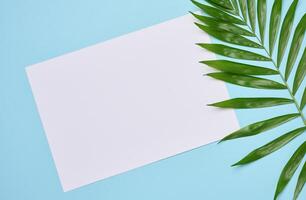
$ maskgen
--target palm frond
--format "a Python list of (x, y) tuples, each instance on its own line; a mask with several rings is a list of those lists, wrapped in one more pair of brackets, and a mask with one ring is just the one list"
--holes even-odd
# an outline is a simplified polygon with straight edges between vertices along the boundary
[(270, 154), (279, 149), (287, 144), (295, 138), (305, 132), (306, 128), (306, 127), (301, 127), (287, 133), (279, 137), (265, 145), (251, 152), (246, 156), (242, 159), (232, 166), (241, 165), (247, 164), (253, 162)]
[(289, 50), (289, 55), (287, 61), (285, 74), (285, 78), (287, 81), (292, 70), (294, 64), (298, 55), (299, 50), (302, 44), (302, 42), (304, 38), (306, 27), (306, 14), (304, 14), (304, 15), (297, 26), (295, 30), (295, 31), (291, 45), (290, 52)]
[(242, 75), (229, 73), (223, 72), (217, 72), (213, 73), (210, 73), (206, 75), (214, 78), (220, 80), (237, 85), (243, 86), (246, 87), (261, 89), (286, 89), (286, 86), (282, 84), (272, 80), (262, 78), (258, 78), (253, 76)]
[(305, 107), (306, 103), (306, 88), (304, 88), (304, 90), (300, 105), (301, 112)]
[(256, 98), (236, 98), (228, 100), (211, 104), (209, 104), (209, 106), (213, 106), (221, 108), (230, 108), (243, 109), (247, 109), (262, 108), (276, 106), (287, 104), (292, 104), (294, 101), (292, 99), (284, 98), (268, 98), (258, 97)]
[[(234, 98), (210, 104), (208, 105), (221, 108), (249, 109), (261, 108), (284, 105), (285, 104), (293, 104), (296, 108), (297, 112), (275, 117), (257, 122), (244, 127), (230, 134), (219, 142), (256, 135), (278, 127), (294, 119), (298, 118), (302, 119), (304, 125), (301, 127), (293, 127), (292, 130), (253, 151), (234, 165), (244, 165), (260, 159), (276, 151), (306, 131), (306, 120), (302, 111), (305, 107), (306, 103), (306, 90), (305, 86), (302, 87), (306, 72), (306, 48), (302, 47), (306, 26), (306, 14), (303, 15), (296, 27), (294, 27), (295, 14), (298, 6), (299, 0), (293, 0), (290, 6), (287, 10), (282, 21), (282, 0), (274, 0), (272, 7), (271, 12), (267, 14), (267, 4), (266, 0), (205, 0), (206, 2), (201, 3), (191, 0), (205, 15), (191, 13), (199, 21), (194, 24), (211, 36), (222, 42), (209, 44), (203, 43), (196, 44), (200, 47), (219, 55), (233, 59), (235, 61), (225, 60), (213, 60), (201, 61), (201, 63), (220, 71), (207, 74), (207, 76), (232, 84), (256, 89), (287, 90), (291, 98), (271, 97), (260, 97), (256, 98), (252, 97)], [(284, 168), (279, 180), (275, 194), (275, 199), (277, 198), (293, 175), (298, 166), (297, 160), (304, 157), (305, 153), (305, 144), (303, 144), (293, 155)], [(299, 177), (295, 192), (294, 199), (297, 198), (305, 183), (305, 164)], [(274, 69), (264, 67), (245, 63), (246, 60), (255, 61), (264, 63), (269, 62)], [(280, 69), (287, 47), (290, 47), (288, 56), (285, 65), (284, 75)], [(280, 76), (281, 82), (274, 81), (269, 75)], [(265, 46), (265, 33), (268, 32), (268, 47)], [(293, 81), (292, 87), (288, 80), (292, 73)], [(253, 51), (256, 49), (261, 49), (263, 53), (258, 54)], [(299, 101), (297, 96), (298, 92), (303, 95)], [(273, 55), (274, 50), (278, 59), (274, 60)], [(297, 70), (293, 73), (294, 65), (297, 64)], [(291, 33), (294, 33), (291, 42), (290, 39)], [(257, 77), (258, 75), (263, 76), (267, 76), (268, 78)], [(298, 59), (300, 52), (303, 55)], [(267, 21), (267, 16), (271, 17)]]
[(281, 22), (281, 16), (282, 4), (282, 0), (275, 0), (273, 5), (272, 10), (270, 17), (269, 35), (269, 52), (271, 56), (273, 53), (274, 48), (277, 36), (279, 31), (279, 27)]
[(304, 185), (306, 181), (306, 162), (304, 162), (304, 164), (299, 176), (298, 179), (296, 187), (294, 194), (293, 200), (296, 200), (298, 197), (300, 193), (301, 192)]
[(306, 74), (306, 48), (305, 48), (301, 59), (299, 64), (294, 78), (293, 89), (293, 94), (297, 94), (296, 93), (304, 79)]
[(220, 71), (236, 74), (245, 75), (277, 75), (278, 73), (278, 71), (271, 69), (258, 66), (250, 65), (242, 63), (240, 63), (224, 60), (209, 60), (205, 61), (201, 61), (201, 63), (205, 64), (210, 67), (211, 67)]
[(216, 19), (209, 17), (196, 14), (191, 12), (192, 15), (200, 21), (205, 24), (209, 26), (211, 26), (218, 30), (223, 31), (225, 31), (236, 34), (236, 35), (253, 36), (253, 33), (238, 26), (234, 24), (221, 21), (217, 21)]
[(252, 31), (255, 31), (256, 23), (256, 13), (255, 8), (256, 10), (255, 5), (255, 0), (249, 0), (247, 1), (248, 13), (249, 19)]
[(279, 41), (277, 59), (277, 66), (279, 66), (283, 57), (284, 53), (286, 49), (289, 38), (292, 28), (293, 21), (297, 5), (298, 1), (299, 0), (294, 0), (294, 1), (291, 5), (285, 17), (281, 28)]
[(264, 44), (265, 35), (266, 19), (266, 0), (258, 0), (257, 8), (257, 12), (259, 28), (261, 44)]
[(222, 41), (230, 43), (244, 46), (257, 48), (261, 48), (261, 46), (255, 42), (244, 37), (240, 35), (233, 33), (225, 31), (221, 31), (219, 30), (215, 27), (207, 26), (197, 23), (195, 23), (200, 29), (204, 31), (208, 34)]
[(266, 61), (270, 61), (271, 59), (262, 55), (248, 51), (220, 44), (208, 44), (200, 43), (196, 45), (198, 45), (201, 47), (206, 49), (217, 54), (233, 58), (249, 60)]
[[(284, 169), (283, 169), (278, 182), (274, 198), (275, 200), (278, 196), (284, 189), (294, 174), (305, 155), (306, 151), (306, 140), (295, 152), (285, 166)], [(296, 199), (301, 188), (297, 188), (298, 191), (295, 193)], [(303, 174), (301, 178), (304, 179), (305, 174), (304, 176)]]
[(246, 22), (248, 18), (247, 17), (247, 4), (245, 0), (239, 0), (240, 7), (243, 17), (244, 21)]
[(259, 134), (279, 126), (296, 118), (300, 116), (299, 113), (295, 113), (293, 114), (289, 114), (276, 117), (258, 122), (252, 124), (242, 128), (239, 130), (232, 133), (225, 137), (221, 140), (219, 141), (222, 142), (228, 140), (234, 139), (251, 136)]

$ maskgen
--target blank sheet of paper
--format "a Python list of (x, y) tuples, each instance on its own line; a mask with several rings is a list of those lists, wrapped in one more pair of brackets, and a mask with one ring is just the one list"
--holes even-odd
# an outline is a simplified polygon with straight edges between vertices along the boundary
[(196, 46), (197, 42), (210, 42), (209, 37), (194, 26), (192, 17), (187, 15), (148, 28), (40, 63), (26, 68), (27, 73), (38, 109), (64, 191), (70, 190), (177, 154), (213, 142), (239, 127), (233, 110), (222, 110), (206, 106), (206, 104), (226, 99), (228, 95), (225, 84), (202, 75), (209, 72), (209, 68), (197, 63), (201, 60), (214, 58), (214, 55)]

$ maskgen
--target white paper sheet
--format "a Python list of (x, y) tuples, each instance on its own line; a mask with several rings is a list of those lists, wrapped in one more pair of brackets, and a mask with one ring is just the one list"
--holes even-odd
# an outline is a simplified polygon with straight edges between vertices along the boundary
[(214, 55), (196, 46), (196, 42), (210, 42), (209, 37), (195, 27), (191, 16), (187, 15), (176, 19), (71, 53), (26, 68), (27, 73), (39, 112), (64, 191), (70, 190), (180, 153), (209, 143), (217, 140), (239, 127), (233, 111), (207, 107), (206, 104), (228, 98), (228, 94), (224, 83), (202, 75), (210, 70), (197, 62), (200, 60), (213, 58)]

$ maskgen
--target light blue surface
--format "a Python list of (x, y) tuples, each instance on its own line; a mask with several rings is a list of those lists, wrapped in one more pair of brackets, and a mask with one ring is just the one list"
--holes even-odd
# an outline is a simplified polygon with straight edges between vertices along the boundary
[[(301, 142), (305, 140), (305, 135), (294, 141), (278, 152), (253, 164), (240, 168), (231, 168), (230, 165), (255, 148), (282, 134), (296, 124), (301, 124), (300, 119), (269, 132), (256, 137), (229, 142), (218, 145), (213, 144), (116, 176), (66, 193), (62, 191), (58, 177), (40, 121), (24, 70), (25, 66), (32, 64), (69, 52), (179, 16), (186, 14), (188, 10), (195, 10), (188, 0), (157, 0), (153, 1), (133, 0), (126, 1), (100, 0), (54, 0), (50, 1), (32, 0), (0, 0), (0, 200), (7, 200), (146, 200), (199, 200), (261, 200), (272, 199), (278, 177), (282, 168), (291, 155)], [(290, 106), (283, 106), (284, 112), (273, 109), (259, 109), (255, 111), (241, 111), (237, 112), (242, 125), (260, 119), (290, 111), (294, 108)], [(229, 86), (231, 95), (266, 95), (270, 92), (256, 91)], [(296, 174), (280, 199), (290, 199), (294, 189), (297, 177)], [(305, 8), (300, 1), (299, 8), (300, 13), (305, 12)], [(300, 199), (306, 199), (305, 188)], [(286, 1), (284, 8), (288, 8), (290, 1)]]

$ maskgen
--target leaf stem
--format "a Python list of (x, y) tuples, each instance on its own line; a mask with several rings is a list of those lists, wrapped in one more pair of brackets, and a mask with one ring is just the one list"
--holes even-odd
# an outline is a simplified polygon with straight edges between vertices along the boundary
[(261, 46), (264, 50), (269, 58), (270, 58), (272, 63), (279, 74), (280, 78), (281, 76), (282, 81), (286, 87), (297, 109), (304, 124), (305, 126), (306, 124), (306, 118), (303, 113), (302, 109), (301, 109), (299, 104), (298, 103), (298, 102), (289, 86), (289, 85), (280, 70), (276, 63), (273, 59), (272, 54), (271, 56), (264, 44), (261, 40), (257, 35), (255, 31), (251, 28), (249, 24), (248, 24), (246, 19), (240, 15), (240, 13), (238, 12), (239, 14), (237, 15), (245, 24), (248, 28), (253, 34), (253, 36), (257, 39)]

